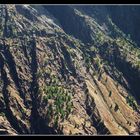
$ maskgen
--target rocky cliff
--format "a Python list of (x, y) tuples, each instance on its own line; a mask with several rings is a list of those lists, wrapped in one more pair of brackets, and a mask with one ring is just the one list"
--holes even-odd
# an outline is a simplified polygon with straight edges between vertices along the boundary
[(19, 134), (51, 134), (74, 135), (99, 135), (103, 134), (110, 135), (127, 135), (140, 133), (140, 107), (139, 109), (140, 98), (139, 94), (140, 88), (139, 84), (140, 80), (140, 50), (136, 43), (122, 31), (112, 18), (109, 12), (107, 12), (106, 7), (90, 6), (62, 6), (28, 5), (0, 5), (0, 134), (18, 135)]

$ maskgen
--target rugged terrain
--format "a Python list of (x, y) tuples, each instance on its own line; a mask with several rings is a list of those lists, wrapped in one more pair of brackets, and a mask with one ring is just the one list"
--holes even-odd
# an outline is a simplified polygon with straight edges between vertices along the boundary
[(108, 11), (104, 10), (107, 7), (95, 6), (51, 6), (43, 5), (0, 5), (0, 134), (18, 135), (19, 134), (51, 134), (74, 135), (99, 135), (103, 134), (108, 135), (138, 135), (140, 132), (140, 98), (139, 94), (140, 88), (140, 49), (136, 43), (138, 41), (132, 39), (124, 32), (119, 29), (119, 25), (112, 20), (112, 16)]

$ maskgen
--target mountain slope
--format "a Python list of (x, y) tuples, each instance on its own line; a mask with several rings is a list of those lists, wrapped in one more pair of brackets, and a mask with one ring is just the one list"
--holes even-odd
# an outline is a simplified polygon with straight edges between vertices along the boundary
[(140, 118), (139, 105), (140, 98), (139, 93), (140, 88), (138, 84), (140, 80), (140, 50), (134, 42), (130, 39), (117, 27), (106, 13), (104, 18), (100, 18), (101, 13), (92, 15), (89, 13), (93, 10), (78, 6), (64, 6), (18, 5), (0, 5), (0, 134), (51, 134), (78, 135), (113, 134), (120, 135), (139, 134), (139, 122)]

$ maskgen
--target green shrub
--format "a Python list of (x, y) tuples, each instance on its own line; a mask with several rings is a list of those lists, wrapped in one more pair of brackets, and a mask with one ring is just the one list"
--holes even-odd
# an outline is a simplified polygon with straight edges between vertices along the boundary
[(140, 52), (137, 56), (140, 60)]
[(126, 98), (126, 101), (129, 105), (130, 106), (135, 110), (137, 109), (137, 105), (135, 100), (132, 96), (128, 95)]
[(111, 97), (112, 93), (112, 91), (109, 92), (109, 97)]
[(88, 72), (91, 66), (91, 60), (89, 56), (87, 54), (85, 57), (85, 63), (87, 70)]
[(6, 115), (2, 112), (0, 112), (0, 116), (4, 117)]

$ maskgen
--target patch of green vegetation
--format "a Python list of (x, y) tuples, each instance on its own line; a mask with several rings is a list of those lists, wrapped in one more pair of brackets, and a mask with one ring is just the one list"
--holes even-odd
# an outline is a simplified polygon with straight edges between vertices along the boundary
[(4, 117), (6, 115), (2, 112), (0, 112), (0, 116)]
[(137, 104), (134, 98), (135, 97), (133, 97), (129, 95), (126, 97), (126, 101), (130, 107), (131, 106), (135, 111), (137, 108)]
[(55, 75), (51, 75), (51, 83), (53, 84), (57, 84), (58, 82), (58, 80), (56, 76)]
[(109, 92), (109, 97), (111, 97), (112, 93), (112, 91)]
[(119, 38), (115, 38), (117, 39), (115, 40), (117, 45), (118, 45), (119, 51), (121, 53), (120, 56), (127, 61), (129, 60), (129, 64), (130, 62), (133, 68), (134, 67), (138, 69), (140, 69), (140, 60), (139, 62), (140, 56), (140, 50), (135, 43), (133, 43), (129, 41), (125, 38), (121, 37), (117, 37)]
[(93, 46), (91, 48), (90, 46), (90, 51), (97, 53), (99, 52), (98, 48), (97, 48)]
[(97, 75), (97, 72), (95, 71), (94, 70), (92, 75), (93, 77)]
[(99, 57), (95, 57), (97, 58), (94, 58), (95, 63), (98, 69), (98, 71), (101, 67), (101, 61)]
[(138, 59), (140, 59), (140, 53), (137, 54)]
[(87, 70), (88, 72), (90, 68), (91, 66), (91, 62), (90, 64), (91, 61), (89, 56), (86, 56), (85, 58), (85, 62)]
[(67, 90), (62, 87), (55, 85), (51, 85), (49, 86), (45, 86), (43, 90), (44, 90), (45, 95), (44, 97), (44, 101), (48, 104), (48, 108), (47, 117), (49, 121), (54, 120), (54, 124), (57, 125), (58, 121), (58, 120), (62, 120), (68, 117), (69, 114), (71, 113), (73, 105), (71, 101), (71, 97), (69, 93), (68, 94)]
[(105, 34), (104, 36), (103, 32), (99, 31), (96, 33), (96, 39), (97, 41), (100, 45), (104, 43), (106, 39), (105, 38)]
[(136, 68), (140, 69), (140, 61), (138, 60), (135, 65), (136, 67)]
[(48, 59), (45, 59), (44, 64), (45, 65), (49, 64), (48, 63)]

